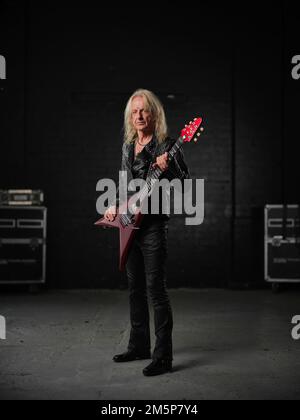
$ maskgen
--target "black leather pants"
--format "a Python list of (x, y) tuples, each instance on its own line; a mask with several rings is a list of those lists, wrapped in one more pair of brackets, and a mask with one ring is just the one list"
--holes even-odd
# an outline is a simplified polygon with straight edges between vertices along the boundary
[(173, 360), (172, 351), (172, 336), (173, 322), (172, 311), (166, 287), (166, 270), (167, 248), (168, 221), (158, 217), (147, 215), (144, 218), (141, 228), (138, 232), (132, 245), (126, 268), (127, 272), (129, 292), (130, 310), (131, 330), (128, 350), (135, 350), (140, 353), (149, 352), (151, 347), (150, 339), (149, 312), (147, 296), (147, 290), (153, 304), (156, 341), (155, 348), (152, 355), (152, 359), (166, 359)]

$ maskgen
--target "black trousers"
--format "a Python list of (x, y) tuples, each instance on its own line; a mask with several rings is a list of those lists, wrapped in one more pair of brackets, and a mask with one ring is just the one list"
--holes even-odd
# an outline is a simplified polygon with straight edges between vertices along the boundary
[(126, 267), (128, 280), (130, 311), (131, 330), (128, 350), (134, 350), (140, 353), (149, 352), (151, 348), (149, 318), (148, 295), (149, 293), (153, 305), (156, 342), (154, 350), (152, 354), (152, 359), (166, 359), (173, 360), (172, 349), (172, 338), (173, 320), (172, 311), (166, 287), (166, 270), (167, 248), (168, 221), (160, 217), (156, 216), (146, 215), (132, 245)]

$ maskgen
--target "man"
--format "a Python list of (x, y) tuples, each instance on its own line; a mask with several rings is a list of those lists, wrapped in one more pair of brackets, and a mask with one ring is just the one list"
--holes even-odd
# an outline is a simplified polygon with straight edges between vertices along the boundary
[[(144, 376), (152, 376), (171, 371), (173, 358), (172, 341), (173, 318), (171, 306), (166, 287), (167, 236), (169, 215), (162, 212), (158, 214), (149, 214), (145, 215), (140, 229), (136, 235), (129, 254), (126, 268), (129, 292), (131, 330), (127, 352), (114, 356), (113, 360), (118, 363), (150, 358), (150, 337), (149, 314), (147, 295), (148, 290), (153, 304), (156, 344), (152, 356), (152, 362), (143, 370)], [(189, 177), (189, 171), (185, 163), (182, 151), (178, 151), (173, 160), (168, 161), (168, 152), (174, 143), (167, 135), (167, 126), (164, 110), (160, 101), (153, 93), (147, 90), (140, 89), (131, 96), (126, 106), (124, 120), (124, 129), (125, 135), (122, 153), (122, 171), (127, 171), (128, 180), (133, 179), (146, 179), (150, 166), (160, 168), (163, 172), (161, 178), (167, 178), (169, 181), (176, 178), (182, 180)], [(117, 208), (114, 204), (106, 212), (104, 217), (112, 222), (116, 216)]]

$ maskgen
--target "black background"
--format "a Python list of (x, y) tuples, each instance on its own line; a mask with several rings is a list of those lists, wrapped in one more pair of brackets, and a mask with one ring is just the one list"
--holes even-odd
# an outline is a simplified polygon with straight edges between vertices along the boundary
[(114, 2), (104, 7), (102, 2), (65, 3), (61, 2), (13, 1), (0, 1), (1, 26), (0, 52), (7, 60), (7, 80), (1, 80), (0, 102), (1, 110), (0, 188), (31, 188), (44, 190), (48, 212), (47, 283), (49, 287), (75, 288), (118, 287), (126, 280), (118, 271), (118, 232), (104, 231), (93, 226), (99, 216), (96, 212), (96, 184), (99, 179), (108, 177), (117, 180), (121, 153), (123, 112), (127, 99), (134, 90), (141, 87), (153, 90), (164, 103), (171, 135), (175, 138), (184, 124), (195, 116), (202, 115), (205, 120), (206, 134), (199, 143), (186, 146), (185, 153), (193, 178), (205, 178), (205, 223), (197, 227), (185, 227), (183, 217), (173, 217), (170, 227), (169, 240), (168, 287), (263, 286), (263, 208), (265, 204), (299, 203), (298, 106), (300, 81), (291, 80), (292, 57), (300, 52), (299, 28), (300, 15), (291, 2), (244, 2), (237, 6), (221, 5), (214, 2), (130, 2), (120, 5)]

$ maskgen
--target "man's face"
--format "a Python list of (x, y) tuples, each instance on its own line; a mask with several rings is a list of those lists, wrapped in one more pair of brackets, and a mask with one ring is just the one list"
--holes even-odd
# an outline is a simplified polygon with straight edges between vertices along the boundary
[(145, 106), (144, 102), (145, 102), (143, 97), (137, 96), (132, 100), (131, 105), (131, 117), (132, 123), (134, 127), (137, 131), (141, 131), (146, 134), (147, 133), (152, 133), (154, 129), (154, 124), (151, 113), (150, 112)]

